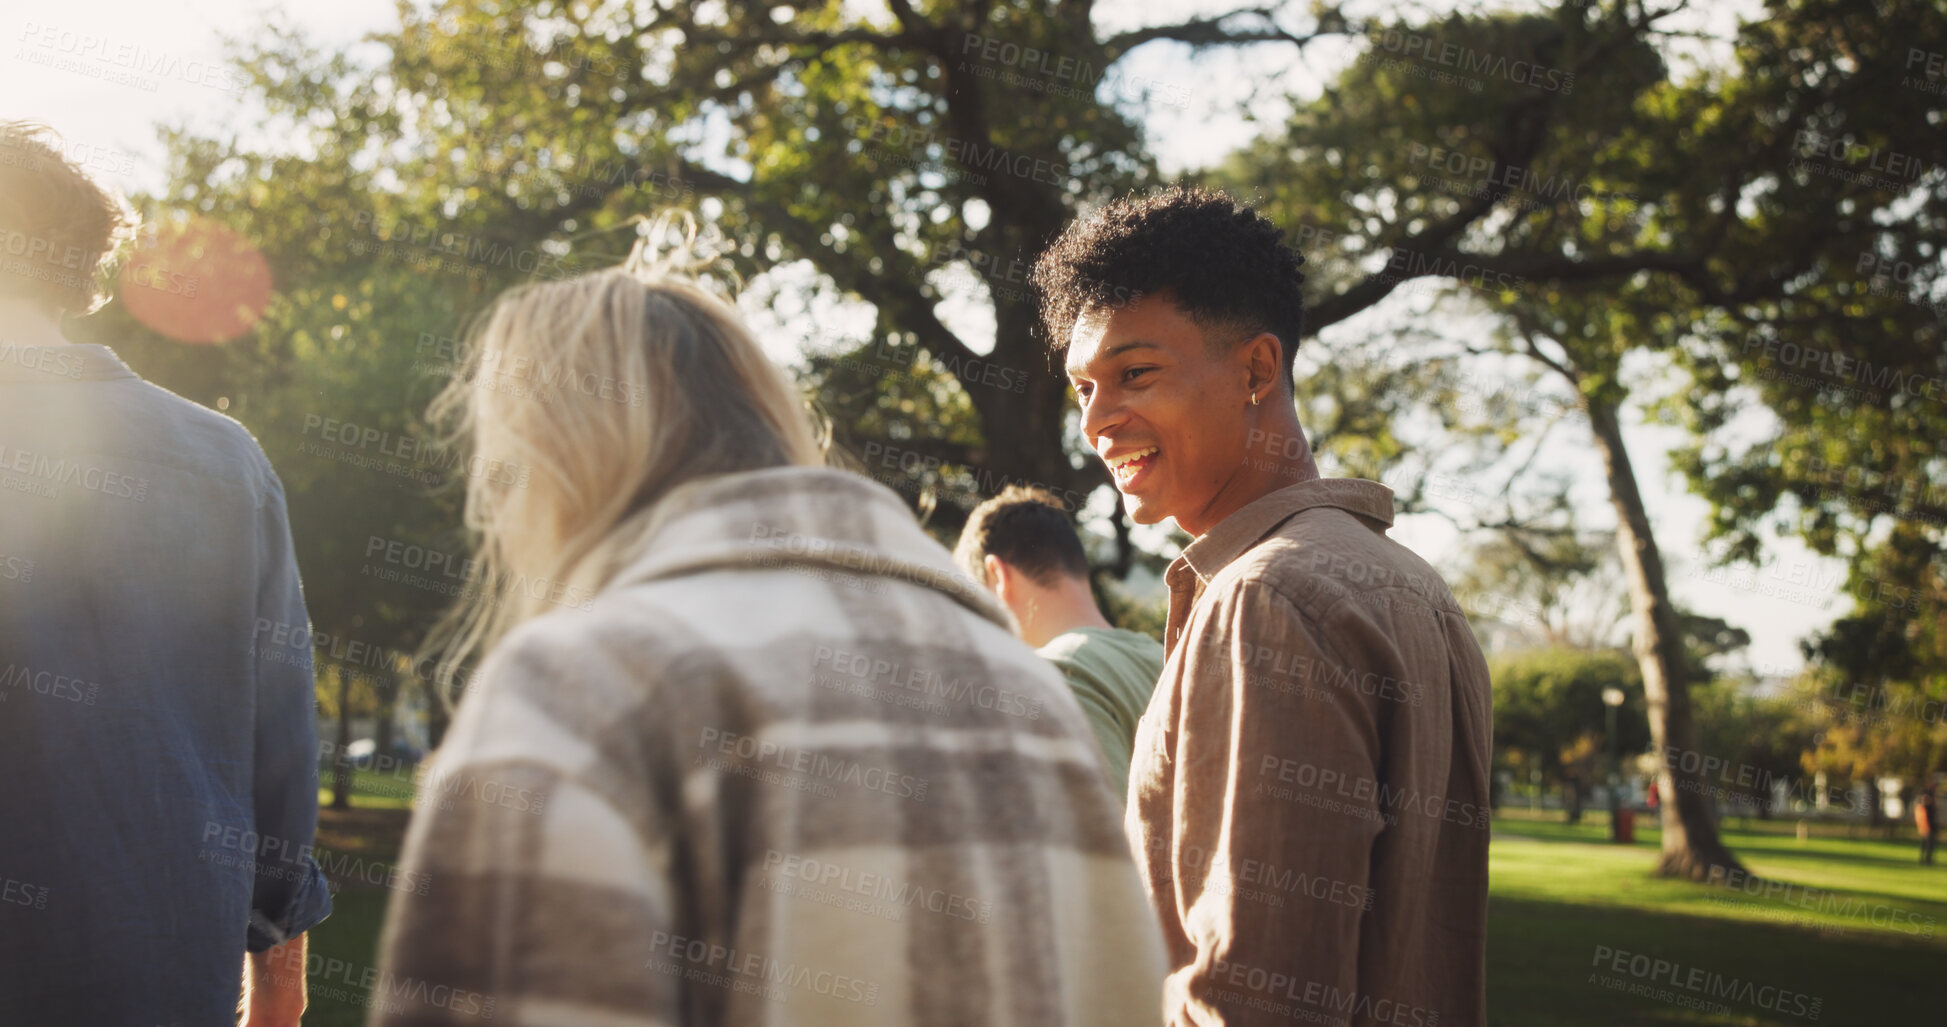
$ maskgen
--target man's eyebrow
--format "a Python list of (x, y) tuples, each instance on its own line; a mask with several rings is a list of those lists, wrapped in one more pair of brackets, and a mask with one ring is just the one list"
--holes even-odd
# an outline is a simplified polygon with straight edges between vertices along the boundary
[[(1137, 339), (1125, 342), (1111, 347), (1097, 355), (1096, 360), (1104, 360), (1133, 349), (1145, 348), (1154, 349), (1163, 349), (1160, 345), (1150, 341)], [(1069, 364), (1064, 369), (1071, 377), (1080, 369), (1081, 365)]]

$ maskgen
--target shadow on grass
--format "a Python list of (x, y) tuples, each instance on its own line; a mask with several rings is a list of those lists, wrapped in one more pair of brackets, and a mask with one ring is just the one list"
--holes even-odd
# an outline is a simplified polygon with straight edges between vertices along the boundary
[[(1899, 944), (1880, 937), (1836, 940), (1803, 930), (1760, 923), (1603, 906), (1490, 897), (1488, 975), (1489, 1022), (1495, 1025), (1554, 1027), (1562, 1025), (1725, 1024), (1754, 1025), (1904, 1023), (1940, 1022), (1939, 947), (1918, 943)], [(1658, 977), (1630, 972), (1632, 957), (1639, 955), (1666, 965)], [(1642, 993), (1614, 989), (1617, 980)], [(1622, 971), (1615, 969), (1616, 953), (1624, 953)]]
[[(1726, 832), (1725, 840), (1734, 853), (1750, 853), (1780, 857), (1799, 856), (1890, 869), (1918, 866), (1917, 842), (1911, 852), (1903, 852), (1904, 846), (1879, 839), (1862, 839), (1849, 842), (1855, 852), (1820, 844), (1818, 839), (1802, 846), (1789, 839), (1771, 835), (1747, 835), (1737, 832)], [(1856, 851), (1858, 846), (1873, 845), (1879, 847), (1879, 851)]]

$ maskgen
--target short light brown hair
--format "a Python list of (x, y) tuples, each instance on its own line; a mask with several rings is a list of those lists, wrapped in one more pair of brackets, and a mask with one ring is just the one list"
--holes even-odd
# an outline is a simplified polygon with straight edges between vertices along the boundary
[(63, 311), (77, 315), (92, 313), (106, 301), (105, 275), (122, 245), (133, 236), (138, 218), (119, 193), (96, 182), (64, 154), (60, 136), (45, 124), (0, 120), (0, 295), (26, 297), (39, 303), (51, 313)]

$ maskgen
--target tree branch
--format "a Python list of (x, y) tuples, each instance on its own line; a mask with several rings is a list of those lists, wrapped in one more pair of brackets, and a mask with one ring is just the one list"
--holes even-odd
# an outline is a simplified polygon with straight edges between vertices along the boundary
[[(1349, 34), (1356, 31), (1336, 7), (1323, 10), (1317, 17), (1317, 26), (1311, 34), (1301, 36), (1279, 27), (1275, 21), (1276, 7), (1243, 8), (1210, 17), (1194, 18), (1174, 24), (1145, 27), (1113, 35), (1103, 42), (1103, 48), (1111, 65), (1135, 48), (1152, 41), (1169, 40), (1188, 44), (1194, 49), (1223, 45), (1233, 45), (1262, 42), (1289, 42), (1302, 47), (1321, 38)], [(1232, 19), (1246, 16), (1264, 19), (1264, 26), (1250, 29), (1225, 29), (1224, 24)]]
[[(889, 270), (874, 273), (859, 255), (863, 250), (841, 253), (821, 242), (822, 227), (807, 223), (776, 202), (752, 196), (750, 183), (681, 161), (681, 176), (723, 199), (740, 203), (766, 231), (773, 231), (786, 238), (801, 255), (817, 254), (816, 263), (841, 287), (854, 292), (878, 308), (884, 318), (914, 333), (919, 345), (940, 359), (961, 363), (980, 358), (938, 318), (931, 303), (920, 293), (916, 277)], [(890, 265), (891, 257), (879, 254)]]

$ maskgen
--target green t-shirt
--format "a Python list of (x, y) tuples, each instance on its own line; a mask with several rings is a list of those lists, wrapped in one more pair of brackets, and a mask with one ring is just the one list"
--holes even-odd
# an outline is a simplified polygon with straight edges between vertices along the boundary
[(1105, 757), (1109, 780), (1118, 797), (1126, 801), (1127, 779), (1137, 724), (1148, 704), (1165, 662), (1164, 648), (1151, 636), (1126, 630), (1088, 627), (1065, 632), (1036, 651), (1065, 676), (1094, 732)]

